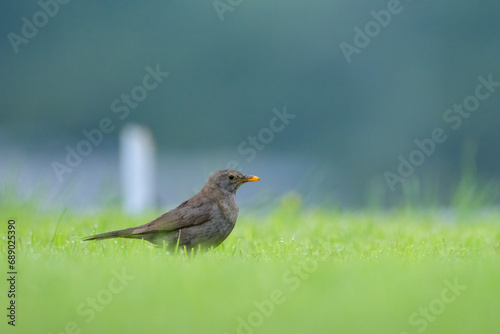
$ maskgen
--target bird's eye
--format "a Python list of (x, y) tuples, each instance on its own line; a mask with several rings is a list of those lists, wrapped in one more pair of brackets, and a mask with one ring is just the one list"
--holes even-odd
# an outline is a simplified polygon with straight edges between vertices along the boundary
[(236, 177), (232, 174), (230, 174), (229, 176), (228, 174), (228, 179), (231, 180), (232, 180)]

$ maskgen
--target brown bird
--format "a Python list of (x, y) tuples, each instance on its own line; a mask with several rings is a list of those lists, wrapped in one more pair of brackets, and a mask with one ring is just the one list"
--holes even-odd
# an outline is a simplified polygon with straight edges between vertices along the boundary
[(136, 227), (99, 234), (87, 237), (82, 240), (99, 240), (119, 237), (137, 239), (143, 239), (159, 246), (165, 245), (173, 251), (177, 246), (181, 249), (185, 248), (199, 248), (206, 249), (220, 245), (228, 236), (234, 228), (239, 210), (236, 197), (236, 191), (243, 183), (261, 180), (256, 176), (250, 176), (233, 169), (221, 169), (211, 175), (201, 191), (175, 208), (147, 224)]

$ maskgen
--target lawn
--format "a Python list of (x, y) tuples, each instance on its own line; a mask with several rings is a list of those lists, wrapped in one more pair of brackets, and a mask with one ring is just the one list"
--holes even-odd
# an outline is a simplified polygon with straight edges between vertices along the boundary
[[(17, 284), (16, 289), (16, 327), (7, 325), (8, 318), (3, 315), (2, 333), (332, 333), (499, 333), (498, 316), (500, 309), (500, 276), (498, 212), (424, 211), (415, 209), (354, 211), (302, 208), (298, 199), (286, 199), (276, 210), (260, 216), (251, 215), (249, 208), (243, 208), (234, 231), (218, 249), (199, 254), (170, 254), (143, 241), (119, 239), (96, 242), (81, 242), (83, 236), (141, 224), (155, 218), (160, 212), (152, 212), (136, 217), (127, 216), (118, 210), (90, 213), (40, 211), (28, 204), (11, 204), (2, 206), (2, 226), (0, 238), (4, 239), (0, 254), (3, 271), (7, 273), (7, 220), (15, 217), (17, 234), (16, 255)], [(8, 305), (6, 279), (1, 286), (3, 314)]]

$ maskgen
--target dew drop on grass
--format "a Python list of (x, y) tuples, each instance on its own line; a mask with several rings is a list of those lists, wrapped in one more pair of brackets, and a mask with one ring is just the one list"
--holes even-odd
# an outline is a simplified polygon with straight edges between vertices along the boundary
[(94, 224), (94, 227), (97, 228), (98, 226), (98, 224)]
[(115, 240), (114, 242), (116, 245), (117, 241), (117, 240)]

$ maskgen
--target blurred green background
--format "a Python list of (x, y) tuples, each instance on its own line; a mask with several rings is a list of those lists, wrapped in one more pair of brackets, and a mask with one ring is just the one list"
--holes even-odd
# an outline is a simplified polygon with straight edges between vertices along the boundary
[[(462, 180), (464, 151), (469, 141), (476, 148), (471, 157), (478, 184), (498, 187), (500, 163), (498, 156), (500, 114), (498, 110), (500, 92), (495, 91), (455, 129), (457, 120), (447, 122), (443, 118), (447, 110), (474, 94), (480, 76), (500, 81), (499, 3), (495, 1), (401, 1), (398, 10), (365, 47), (350, 55), (348, 62), (341, 48), (342, 42), (355, 46), (365, 43), (357, 34), (356, 27), (362, 30), (388, 7), (391, 1), (354, 2), (344, 1), (234, 1), (232, 7), (225, 1), (165, 1), (105, 3), (97, 1), (73, 2), (59, 6), (57, 13), (30, 38), (14, 47), (7, 36), (10, 32), (22, 37), (25, 16), (30, 22), (41, 7), (36, 1), (2, 4), (0, 27), (2, 38), (0, 73), (0, 143), (2, 179), (16, 179), (24, 188), (47, 187), (48, 204), (99, 207), (103, 201), (119, 202), (117, 167), (118, 136), (125, 123), (133, 122), (149, 126), (156, 141), (158, 156), (158, 195), (161, 206), (177, 203), (201, 186), (211, 171), (225, 167), (229, 161), (237, 161), (241, 170), (266, 178), (267, 183), (259, 185), (269, 200), (288, 190), (300, 191), (307, 203), (361, 207), (368, 205), (376, 197), (379, 205), (390, 206), (399, 204), (409, 191), (418, 191), (423, 202), (431, 193), (438, 205), (449, 205)], [(85, 138), (81, 131), (96, 129), (103, 118), (110, 118), (116, 127), (72, 173), (66, 173), (60, 185), (50, 163), (65, 161), (67, 145), (73, 148)], [(397, 183), (392, 191), (383, 175), (387, 171), (397, 173), (400, 155), (406, 159), (417, 147), (413, 141), (428, 139), (435, 128), (442, 128), (448, 137), (403, 184)], [(112, 103), (141, 83), (148, 67), (157, 67), (170, 74), (121, 120), (124, 112), (113, 113)], [(274, 108), (281, 110), (285, 107), (295, 118), (251, 159), (251, 153), (240, 154), (239, 145), (270, 125)], [(489, 200), (498, 204), (499, 196), (496, 190)], [(251, 189), (248, 198), (258, 196)]]

